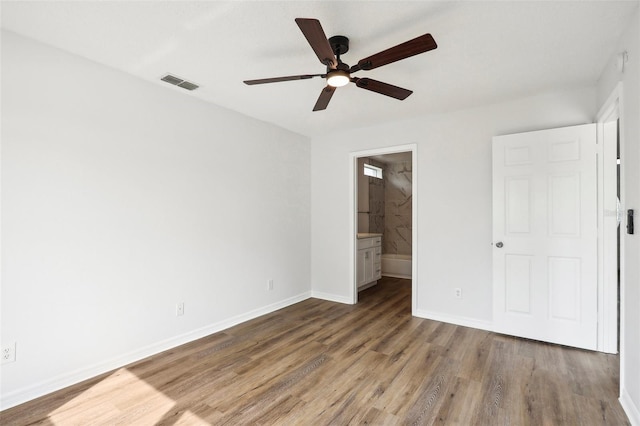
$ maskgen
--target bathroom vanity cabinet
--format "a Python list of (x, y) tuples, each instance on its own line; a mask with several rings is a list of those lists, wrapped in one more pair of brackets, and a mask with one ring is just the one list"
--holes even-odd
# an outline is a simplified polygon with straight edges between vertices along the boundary
[(381, 278), (382, 234), (358, 234), (357, 239), (357, 258), (356, 262), (357, 280), (358, 289), (359, 291), (377, 284), (377, 280)]

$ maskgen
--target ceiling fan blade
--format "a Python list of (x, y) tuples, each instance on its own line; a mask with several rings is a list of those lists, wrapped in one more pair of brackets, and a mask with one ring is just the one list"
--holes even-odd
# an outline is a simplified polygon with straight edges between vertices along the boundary
[(413, 93), (413, 91), (409, 90), (396, 86), (390, 84), (367, 78), (357, 78), (355, 77), (351, 79), (358, 87), (388, 96), (401, 100), (403, 100)]
[(245, 80), (244, 83), (248, 85), (252, 85), (270, 83), (286, 81), (299, 80), (309, 79), (315, 77), (324, 77), (326, 74), (314, 74), (310, 75), (309, 74), (305, 75), (286, 76), (282, 77), (260, 79), (250, 80)]
[(320, 23), (317, 19), (297, 18), (295, 20), (304, 35), (319, 59), (321, 63), (334, 69), (337, 63), (335, 56), (326, 36)]
[(370, 56), (359, 61), (357, 65), (351, 68), (351, 72), (362, 70), (369, 70), (394, 62), (419, 54), (435, 49), (437, 45), (431, 34), (425, 34), (418, 37)]
[(327, 85), (322, 91), (312, 111), (317, 111), (326, 109), (334, 93), (336, 88), (331, 86)]

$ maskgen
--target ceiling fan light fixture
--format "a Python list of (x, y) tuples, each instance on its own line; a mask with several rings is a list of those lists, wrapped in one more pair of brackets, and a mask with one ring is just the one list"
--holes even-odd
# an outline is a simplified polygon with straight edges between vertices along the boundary
[(339, 70), (334, 70), (329, 72), (327, 76), (327, 85), (334, 87), (341, 87), (347, 85), (350, 81), (350, 74), (346, 71), (338, 69)]

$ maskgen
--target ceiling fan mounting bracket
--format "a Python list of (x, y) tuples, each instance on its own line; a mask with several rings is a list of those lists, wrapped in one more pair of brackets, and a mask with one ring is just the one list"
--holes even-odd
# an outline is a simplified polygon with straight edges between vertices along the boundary
[(329, 38), (328, 40), (332, 50), (336, 56), (338, 56), (347, 53), (349, 49), (349, 40), (346, 36), (337, 35)]

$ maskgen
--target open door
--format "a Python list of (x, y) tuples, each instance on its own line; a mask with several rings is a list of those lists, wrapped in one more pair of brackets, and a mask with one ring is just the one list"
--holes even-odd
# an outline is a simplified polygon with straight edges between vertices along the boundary
[(493, 295), (494, 328), (496, 332), (592, 350), (597, 347), (597, 205), (596, 124), (585, 125), (494, 137), (493, 142), (493, 267), (494, 274)]

